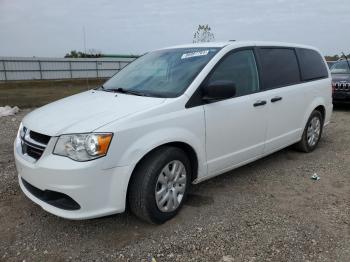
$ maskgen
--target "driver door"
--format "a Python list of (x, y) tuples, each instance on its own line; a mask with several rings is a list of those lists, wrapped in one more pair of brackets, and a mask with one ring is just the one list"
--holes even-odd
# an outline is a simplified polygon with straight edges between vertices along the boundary
[(259, 78), (253, 49), (242, 49), (232, 51), (222, 58), (210, 74), (205, 83), (209, 83), (213, 81), (231, 81), (235, 83), (236, 89), (236, 96), (232, 98), (204, 105), (206, 124), (206, 144), (208, 171), (209, 176), (215, 175), (229, 170), (237, 166), (253, 160), (259, 157), (263, 154), (267, 127), (267, 99), (263, 92), (259, 92)]

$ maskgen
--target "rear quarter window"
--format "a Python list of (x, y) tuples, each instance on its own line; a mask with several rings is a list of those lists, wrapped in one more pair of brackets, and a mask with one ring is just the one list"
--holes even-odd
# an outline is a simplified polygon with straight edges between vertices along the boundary
[(281, 48), (277, 47), (265, 48), (263, 47), (259, 49), (259, 54), (261, 65), (261, 69), (263, 81), (263, 89), (271, 89), (300, 83), (300, 73), (299, 69), (298, 62), (294, 48)]
[(311, 49), (308, 49), (298, 48), (297, 51), (300, 64), (302, 80), (306, 81), (311, 80), (319, 79), (328, 77), (328, 71), (325, 64), (323, 59), (320, 54), (316, 51)]

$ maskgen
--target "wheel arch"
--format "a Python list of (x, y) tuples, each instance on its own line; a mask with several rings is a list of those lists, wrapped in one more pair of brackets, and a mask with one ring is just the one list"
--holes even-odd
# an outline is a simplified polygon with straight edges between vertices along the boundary
[[(130, 183), (135, 173), (135, 171), (145, 158), (154, 152), (158, 150), (163, 147), (176, 147), (181, 149), (185, 152), (189, 159), (191, 164), (191, 171), (192, 175), (191, 177), (191, 181), (194, 181), (198, 176), (199, 161), (198, 156), (195, 150), (192, 146), (187, 143), (180, 141), (172, 141), (174, 142), (169, 142), (159, 145), (156, 147), (150, 150), (141, 157), (135, 165), (129, 178), (126, 195), (128, 195), (130, 190)], [(126, 206), (128, 206), (128, 203), (126, 203)]]
[(312, 102), (307, 109), (305, 114), (303, 120), (302, 124), (301, 129), (304, 130), (306, 124), (311, 114), (314, 110), (319, 110), (322, 115), (324, 121), (326, 117), (326, 108), (324, 99), (323, 99), (320, 97), (319, 97)]
[(322, 120), (324, 121), (325, 120), (325, 116), (326, 112), (325, 106), (321, 105), (317, 106), (314, 110), (316, 110), (320, 112), (322, 116)]
[(198, 156), (195, 150), (192, 146), (185, 142), (181, 141), (172, 141), (174, 142), (170, 142), (164, 143), (153, 148), (149, 150), (138, 160), (133, 169), (131, 176), (129, 180), (130, 180), (135, 170), (141, 163), (145, 158), (154, 152), (163, 147), (176, 147), (181, 149), (185, 152), (189, 159), (191, 164), (191, 168), (192, 174), (191, 181), (192, 181), (198, 177), (198, 165), (199, 161)]

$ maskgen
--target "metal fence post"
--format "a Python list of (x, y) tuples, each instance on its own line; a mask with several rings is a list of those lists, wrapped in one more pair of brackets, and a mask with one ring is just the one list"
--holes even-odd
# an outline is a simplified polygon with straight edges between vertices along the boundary
[(41, 81), (43, 78), (42, 71), (41, 62), (42, 61), (38, 60), (39, 67), (40, 77)]
[(95, 61), (96, 65), (96, 77), (99, 78), (98, 67), (98, 61)]
[(5, 81), (7, 81), (7, 74), (6, 69), (5, 62), (3, 59), (2, 61), (4, 73)]
[(72, 67), (71, 62), (69, 59), (69, 66), (70, 78), (73, 79)]

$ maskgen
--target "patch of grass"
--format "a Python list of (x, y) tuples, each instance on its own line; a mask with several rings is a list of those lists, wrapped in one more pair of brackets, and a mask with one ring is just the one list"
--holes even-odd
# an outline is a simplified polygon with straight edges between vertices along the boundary
[(17, 106), (21, 108), (38, 107), (68, 96), (94, 88), (102, 84), (107, 80), (103, 79), (96, 79), (82, 80), (50, 80), (30, 81), (0, 82), (0, 106), (10, 105), (11, 106)]

